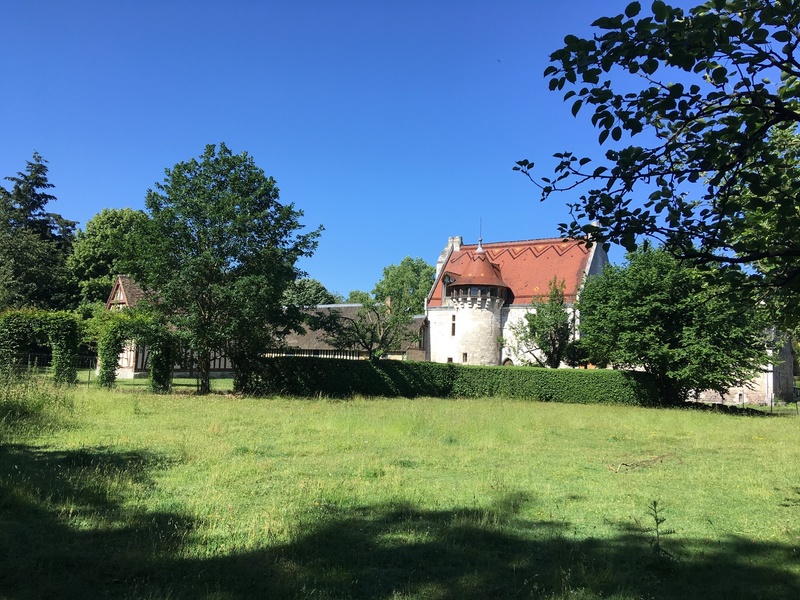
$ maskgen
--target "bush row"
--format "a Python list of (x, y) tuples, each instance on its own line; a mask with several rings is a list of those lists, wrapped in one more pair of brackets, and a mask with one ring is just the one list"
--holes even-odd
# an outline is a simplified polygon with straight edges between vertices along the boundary
[(10, 310), (0, 313), (0, 364), (4, 369), (15, 366), (18, 357), (33, 345), (49, 345), (52, 350), (51, 370), (56, 383), (73, 384), (76, 379), (76, 361), (80, 336), (80, 324), (77, 318), (71, 313), (64, 311), (49, 312), (35, 309), (23, 309), (19, 310)]
[(287, 395), (291, 396), (348, 398), (356, 395), (372, 397), (429, 397), (452, 398), (503, 397), (567, 403), (605, 403), (649, 406), (659, 404), (659, 395), (653, 380), (645, 373), (607, 370), (548, 369), (533, 367), (486, 367), (407, 361), (361, 361), (291, 357), (277, 357), (260, 360), (256, 375), (239, 391), (254, 396)]

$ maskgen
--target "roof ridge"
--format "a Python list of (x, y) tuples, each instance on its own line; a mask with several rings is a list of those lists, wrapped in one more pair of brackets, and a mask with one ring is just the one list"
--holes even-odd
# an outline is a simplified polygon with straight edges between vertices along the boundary
[[(531, 239), (513, 240), (494, 242), (482, 242), (483, 247), (491, 246), (515, 244), (548, 243), (557, 242), (561, 242), (565, 244), (576, 243), (582, 243), (582, 241), (577, 239), (571, 238), (552, 237), (550, 238), (539, 238)], [(478, 243), (474, 244), (462, 244), (461, 248), (462, 250), (466, 247), (478, 247)]]

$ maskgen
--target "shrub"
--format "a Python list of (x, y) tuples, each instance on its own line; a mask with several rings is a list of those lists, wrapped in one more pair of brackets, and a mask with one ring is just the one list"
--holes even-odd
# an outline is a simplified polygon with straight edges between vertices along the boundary
[(99, 384), (104, 387), (112, 387), (116, 379), (116, 373), (119, 355), (123, 349), (126, 339), (123, 321), (114, 314), (115, 319), (109, 319), (100, 333), (97, 340), (98, 356), (98, 373), (97, 380)]
[(474, 398), (498, 396), (549, 402), (654, 405), (659, 403), (657, 390), (651, 377), (644, 373), (607, 370), (546, 369), (535, 367), (486, 367), (406, 361), (358, 361), (288, 357), (261, 359), (258, 371), (239, 392), (255, 396), (271, 395), (349, 397), (356, 395), (389, 397), (393, 396), (408, 397)]
[(175, 345), (174, 336), (165, 328), (153, 327), (146, 341), (150, 348), (149, 361), (149, 388), (155, 393), (167, 393), (171, 390), (173, 363), (174, 365)]
[(54, 381), (58, 384), (74, 384), (77, 379), (77, 360), (80, 332), (78, 321), (74, 314), (62, 311), (44, 314), (43, 323), (52, 351), (52, 371)]
[(0, 364), (4, 369), (17, 365), (20, 354), (32, 346), (46, 342), (52, 348), (52, 372), (54, 381), (59, 384), (73, 384), (76, 380), (76, 365), (80, 331), (79, 321), (74, 314), (64, 311), (49, 312), (35, 309), (10, 310), (0, 314)]

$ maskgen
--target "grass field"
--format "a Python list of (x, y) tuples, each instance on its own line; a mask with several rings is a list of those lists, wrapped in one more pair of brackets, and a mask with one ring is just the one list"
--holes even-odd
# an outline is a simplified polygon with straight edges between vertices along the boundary
[(339, 402), (322, 400), (244, 399), (219, 395), (203, 398), (185, 394), (152, 396), (133, 386), (107, 392), (82, 385), (71, 391), (38, 391), (32, 397), (48, 396), (41, 411), (7, 410), (0, 436), (0, 597), (17, 599), (52, 598), (432, 598), (800, 598), (800, 418), (741, 417), (694, 410), (663, 410), (515, 402), (493, 399), (464, 401), (380, 399)]

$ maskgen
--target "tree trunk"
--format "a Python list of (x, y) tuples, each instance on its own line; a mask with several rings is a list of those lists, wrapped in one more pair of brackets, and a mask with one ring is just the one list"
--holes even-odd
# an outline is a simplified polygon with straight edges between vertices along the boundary
[(198, 361), (198, 393), (201, 395), (205, 395), (210, 393), (210, 380), (211, 358), (210, 352), (204, 352), (200, 357)]

